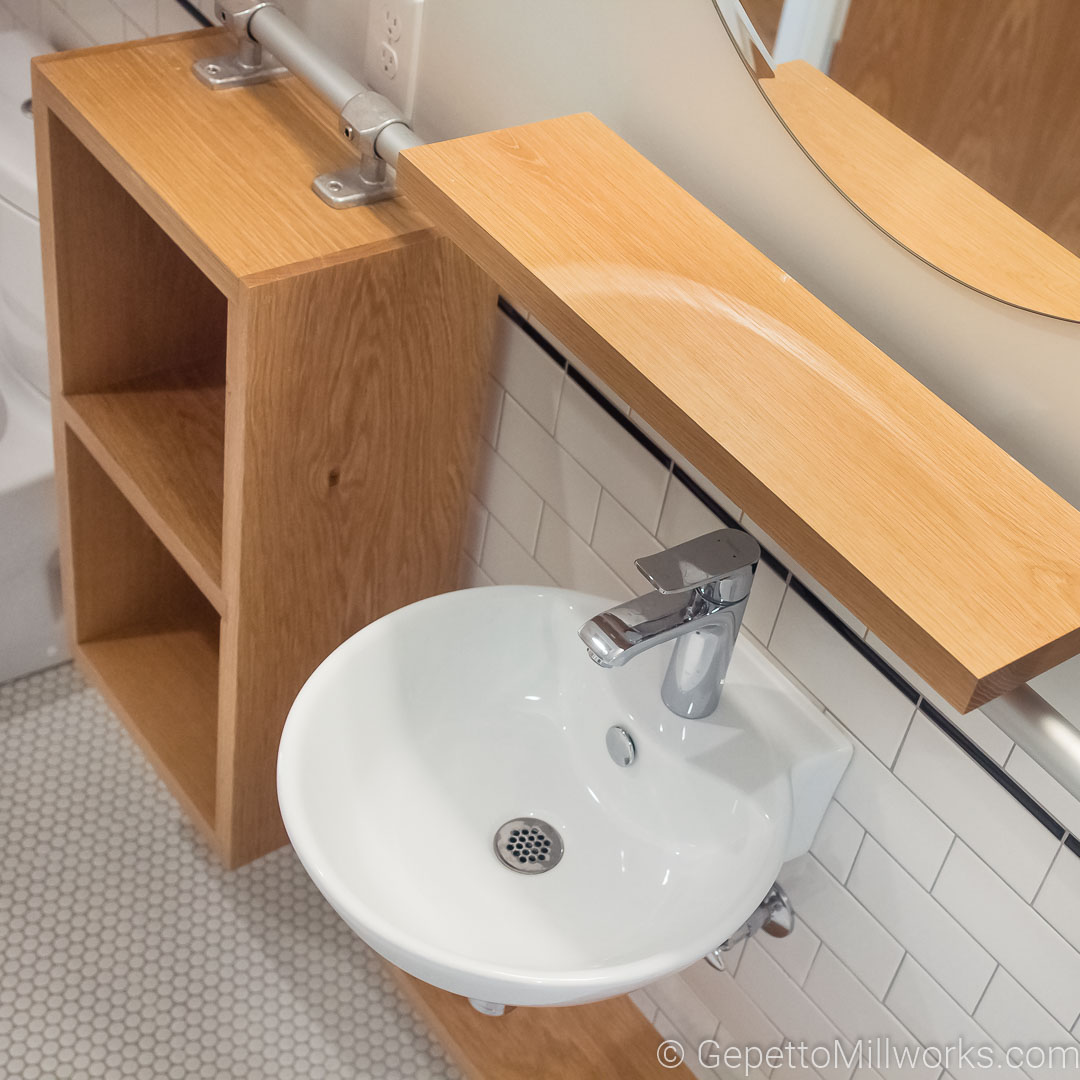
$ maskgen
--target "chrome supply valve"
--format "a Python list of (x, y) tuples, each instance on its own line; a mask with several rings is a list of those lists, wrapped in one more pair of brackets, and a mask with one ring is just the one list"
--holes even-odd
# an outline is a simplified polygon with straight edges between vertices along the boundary
[(717, 970), (723, 971), (725, 967), (723, 955), (741, 942), (761, 931), (773, 937), (780, 938), (786, 937), (793, 931), (795, 924), (795, 912), (784, 890), (777, 881), (772, 887), (758, 906), (744, 924), (736, 930), (733, 934), (705, 957), (706, 961)]
[(261, 10), (269, 8), (280, 10), (275, 3), (263, 2), (251, 4), (251, 0), (218, 0), (215, 4), (215, 17), (227, 30), (236, 43), (237, 52), (198, 60), (193, 63), (193, 72), (202, 82), (213, 89), (223, 89), (252, 85), (278, 78), (288, 73), (286, 68), (268, 58), (261, 45), (250, 32), (250, 23), (254, 15)]

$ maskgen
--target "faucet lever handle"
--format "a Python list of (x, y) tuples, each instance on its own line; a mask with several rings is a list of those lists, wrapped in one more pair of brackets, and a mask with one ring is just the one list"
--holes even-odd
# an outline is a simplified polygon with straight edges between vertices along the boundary
[(655, 554), (636, 559), (636, 568), (661, 593), (668, 594), (694, 590), (730, 577), (754, 565), (760, 559), (760, 547), (755, 539), (742, 530), (727, 528), (706, 534)]

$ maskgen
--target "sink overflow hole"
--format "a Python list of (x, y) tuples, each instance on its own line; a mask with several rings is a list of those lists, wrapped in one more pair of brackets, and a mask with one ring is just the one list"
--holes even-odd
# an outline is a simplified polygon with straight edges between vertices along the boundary
[(523, 817), (508, 821), (497, 830), (494, 839), (494, 851), (501, 861), (512, 870), (527, 874), (543, 873), (557, 865), (563, 856), (564, 846), (560, 835), (556, 829), (543, 820), (529, 817)]

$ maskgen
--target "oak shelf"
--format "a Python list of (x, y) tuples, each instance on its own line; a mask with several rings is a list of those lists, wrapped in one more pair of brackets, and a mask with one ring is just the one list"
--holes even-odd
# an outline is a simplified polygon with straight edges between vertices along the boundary
[[(1074, 321), (1080, 320), (1080, 258), (806, 61), (794, 60), (778, 65), (774, 78), (760, 80), (759, 85), (775, 107), (785, 125), (824, 172), (867, 217), (923, 259), (961, 281), (1012, 304)], [(1008, 252), (1008, 259), (995, 257), (995, 252)]]
[(221, 581), (224, 468), (225, 390), (223, 377), (194, 367), (155, 373), (126, 382), (106, 392), (69, 395), (63, 398), (63, 418), (143, 517), (219, 613), (225, 613)]
[(337, 212), (310, 192), (313, 175), (345, 166), (350, 156), (331, 111), (294, 79), (215, 94), (193, 77), (192, 61), (223, 51), (219, 33), (210, 31), (59, 54), (35, 62), (34, 92), (65, 606), (74, 655), (226, 865), (237, 866), (285, 843), (275, 785), (277, 744), (288, 709), (307, 676), (343, 639), (392, 609), (455, 587), (496, 308), (496, 288), (469, 260), (401, 201)]

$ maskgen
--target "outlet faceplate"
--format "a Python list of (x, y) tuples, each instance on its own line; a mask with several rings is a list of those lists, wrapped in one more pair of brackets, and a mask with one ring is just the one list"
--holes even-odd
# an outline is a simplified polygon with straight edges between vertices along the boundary
[(408, 120), (412, 119), (419, 54), (421, 20), (423, 0), (372, 0), (369, 15), (365, 53), (365, 73), (368, 84), (395, 104)]

